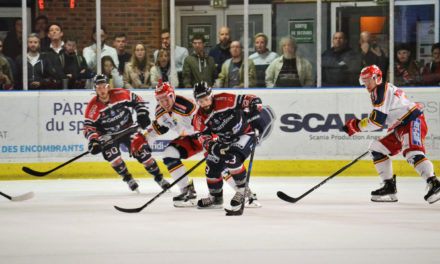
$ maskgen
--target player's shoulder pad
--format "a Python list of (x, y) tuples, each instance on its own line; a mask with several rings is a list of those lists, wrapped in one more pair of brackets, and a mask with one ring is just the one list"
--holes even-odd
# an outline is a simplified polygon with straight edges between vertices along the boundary
[(227, 93), (220, 93), (214, 95), (215, 109), (216, 110), (220, 110), (228, 108), (234, 108), (236, 104), (236, 100), (237, 96), (235, 94)]
[(114, 88), (109, 91), (111, 103), (114, 103), (119, 101), (130, 100), (131, 98), (131, 92), (128, 90), (121, 88)]
[(100, 110), (106, 106), (100, 102), (99, 101), (97, 96), (96, 96), (92, 98), (88, 104), (85, 111), (85, 118), (94, 121), (98, 119), (100, 114)]
[(173, 108), (173, 112), (174, 112), (181, 115), (188, 116), (192, 115), (195, 111), (197, 108), (195, 104), (193, 102), (186, 98), (182, 96), (177, 95), (176, 98)]
[(155, 111), (155, 115), (156, 119), (160, 118), (162, 115), (166, 113), (165, 109), (158, 104)]
[(371, 98), (373, 106), (375, 107), (379, 107), (383, 105), (386, 99), (386, 96), (388, 88), (388, 83), (382, 83), (380, 86), (379, 84), (375, 90), (370, 93)]

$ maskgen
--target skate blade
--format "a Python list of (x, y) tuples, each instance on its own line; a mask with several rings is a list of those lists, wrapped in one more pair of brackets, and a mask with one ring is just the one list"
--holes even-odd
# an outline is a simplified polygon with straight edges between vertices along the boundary
[(196, 199), (192, 199), (194, 200), (182, 201), (174, 201), (174, 207), (178, 208), (195, 207), (197, 204)]
[(387, 195), (381, 196), (374, 195), (371, 197), (371, 201), (376, 202), (397, 202), (398, 200), (396, 195), (394, 194), (389, 194), (391, 195)]
[(197, 206), (198, 209), (202, 209), (202, 210), (206, 209), (210, 210), (215, 209), (223, 209), (223, 205), (211, 205), (213, 206), (205, 207), (201, 207)]
[(436, 201), (440, 200), (440, 191), (438, 191), (438, 192), (432, 195), (427, 199), (428, 203), (432, 204), (433, 203), (438, 202)]
[(248, 200), (247, 202), (246, 200), (245, 207), (248, 208), (260, 208), (262, 207), (261, 203), (257, 202), (259, 201), (254, 200), (249, 204)]

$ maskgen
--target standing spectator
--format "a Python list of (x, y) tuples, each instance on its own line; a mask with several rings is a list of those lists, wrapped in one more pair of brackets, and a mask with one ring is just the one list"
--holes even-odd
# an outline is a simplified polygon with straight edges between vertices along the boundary
[(230, 30), (229, 28), (224, 26), (219, 31), (219, 35), (218, 37), (220, 42), (213, 48), (210, 50), (209, 55), (210, 56), (214, 58), (217, 73), (219, 73), (223, 64), (227, 59), (231, 58), (230, 50), (231, 38), (230, 34)]
[(257, 33), (254, 38), (254, 43), (256, 52), (249, 56), (249, 57), (253, 62), (255, 66), (256, 72), (256, 87), (265, 87), (265, 72), (270, 63), (278, 57), (278, 54), (267, 49), (268, 39), (266, 35), (262, 33)]
[(194, 51), (194, 53), (186, 58), (184, 63), (183, 72), (183, 77), (185, 88), (192, 88), (195, 83), (199, 83), (204, 81), (208, 83), (209, 86), (212, 86), (217, 75), (215, 63), (213, 57), (209, 56), (206, 56), (204, 49), (205, 47), (205, 41), (203, 36), (199, 34), (195, 34), (192, 40), (192, 44)]
[(87, 64), (83, 56), (79, 55), (77, 52), (77, 41), (75, 37), (70, 37), (66, 39), (63, 51), (59, 55), (59, 59), (64, 72), (69, 80), (68, 83), (68, 89), (81, 89), (85, 88), (85, 80), (90, 77), (90, 73), (87, 67)]
[(435, 86), (440, 85), (440, 43), (437, 43), (432, 46), (432, 54), (433, 60), (429, 63), (426, 64), (423, 70), (422, 76), (424, 85)]
[(13, 83), (12, 72), (9, 65), (8, 61), (5, 58), (1, 57), (0, 58), (0, 90), (9, 90), (13, 89)]
[[(222, 70), (218, 77), (219, 82), (218, 84), (219, 88), (244, 88), (244, 67), (241, 42), (237, 41), (232, 41), (230, 47), (230, 52), (232, 57), (224, 62), (222, 66)], [(255, 87), (256, 81), (256, 74), (255, 67), (253, 61), (249, 58), (249, 87)]]
[[(172, 86), (175, 87), (183, 87), (183, 78), (182, 74), (184, 62), (185, 58), (189, 55), (189, 53), (187, 49), (183, 47), (175, 45), (174, 56), (174, 61), (179, 81), (179, 85), (177, 86)], [(169, 29), (163, 29), (161, 32), (161, 49), (169, 50), (168, 51), (168, 53), (171, 54), (170, 49), (170, 33)], [(160, 49), (159, 49), (154, 52), (154, 61), (157, 62), (157, 59), (158, 53)]]
[(326, 87), (337, 86), (358, 86), (358, 73), (360, 70), (360, 62), (359, 55), (347, 45), (347, 40), (345, 34), (342, 32), (336, 32), (333, 36), (333, 47), (325, 51), (322, 55), (322, 86)]
[(421, 84), (421, 69), (420, 64), (416, 61), (412, 59), (410, 48), (407, 44), (402, 44), (397, 46), (396, 51), (396, 61), (394, 65), (394, 84), (397, 86), (415, 86)]
[(157, 87), (160, 78), (164, 84), (166, 82), (170, 83), (172, 87), (177, 87), (175, 86), (179, 84), (178, 76), (176, 72), (171, 73), (170, 60), (170, 55), (168, 50), (164, 49), (160, 49), (158, 53), (157, 58), (155, 65), (151, 69), (151, 81), (152, 87)]
[(11, 57), (7, 56), (3, 53), (3, 49), (4, 43), (2, 39), (0, 39), (0, 57), (1, 57), (7, 60), (9, 64), (11, 71), (12, 71), (12, 75), (13, 77), (17, 76), (17, 70), (15, 62)]
[[(91, 39), (94, 44), (83, 49), (83, 55), (86, 60), (89, 70), (95, 73), (96, 73), (97, 61), (96, 29), (96, 25), (92, 31)], [(116, 49), (109, 46), (105, 44), (107, 35), (106, 32), (107, 32), (104, 26), (102, 26), (100, 31), (101, 37), (101, 59), (105, 56), (111, 56), (117, 68), (118, 66), (119, 68), (119, 62), (117, 53)]]
[(58, 88), (67, 88), (62, 86), (62, 82), (60, 81), (68, 77), (64, 74), (62, 65), (60, 59), (59, 55), (64, 52), (63, 29), (60, 23), (52, 23), (48, 28), (48, 36), (50, 40), (50, 44), (47, 50), (42, 52), (46, 58), (50, 60), (50, 64), (52, 65), (53, 69), (52, 69), (56, 74), (56, 78), (58, 81)]
[(22, 19), (20, 18), (16, 18), (14, 22), (14, 29), (11, 31), (9, 31), (4, 41), (4, 44), (3, 51), (5, 55), (10, 57), (15, 60), (18, 56), (22, 54)]
[(122, 75), (121, 75), (113, 61), (113, 59), (109, 56), (104, 56), (101, 61), (102, 65), (101, 64), (103, 74), (108, 78), (109, 82), (110, 88), (122, 88), (124, 87), (124, 83)]
[(283, 55), (272, 62), (266, 70), (266, 87), (270, 88), (277, 87), (310, 87), (314, 85), (315, 81), (311, 65), (309, 61), (296, 55), (297, 45), (296, 41), (291, 37), (283, 37), (280, 42), (280, 50), (282, 51)]
[(117, 52), (119, 63), (118, 69), (120, 73), (124, 73), (125, 64), (130, 60), (131, 56), (131, 54), (130, 54), (125, 51), (127, 44), (126, 37), (125, 33), (119, 33), (115, 35), (113, 45)]
[(377, 44), (374, 40), (370, 32), (365, 31), (360, 34), (360, 39), (359, 44), (360, 42), (361, 64), (361, 68), (372, 65), (376, 65), (380, 68), (383, 73), (388, 72), (388, 59), (383, 51)]
[(133, 55), (130, 60), (125, 66), (124, 73), (124, 87), (127, 89), (141, 88), (145, 89), (147, 88), (151, 88), (150, 73), (150, 63), (147, 56), (147, 50), (146, 46), (142, 43), (137, 43), (134, 48)]
[(40, 49), (41, 51), (45, 51), (49, 49), (50, 42), (51, 42), (48, 36), (48, 27), (49, 23), (47, 17), (43, 15), (39, 15), (35, 20), (34, 28), (34, 32), (37, 33), (40, 39)]
[[(39, 49), (39, 39), (37, 33), (33, 33), (28, 36), (27, 41), (28, 51), (27, 55), (28, 83), (28, 90), (57, 89), (56, 78), (56, 73), (48, 58), (44, 54), (40, 54)], [(22, 62), (22, 57), (18, 55), (16, 61), (19, 77), (16, 78), (16, 89), (21, 90), (23, 89), (23, 85), (21, 76), (23, 67)]]

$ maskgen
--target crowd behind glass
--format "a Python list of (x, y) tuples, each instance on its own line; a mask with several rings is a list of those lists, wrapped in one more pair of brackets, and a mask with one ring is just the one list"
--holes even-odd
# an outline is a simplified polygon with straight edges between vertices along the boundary
[[(34, 32), (27, 37), (28, 90), (80, 89), (91, 88), (90, 79), (96, 74), (97, 64), (101, 63), (102, 73), (108, 76), (112, 87), (132, 89), (143, 89), (154, 88), (160, 78), (171, 83), (172, 87), (189, 88), (198, 82), (204, 81), (216, 88), (244, 88), (244, 78), (243, 47), (240, 41), (231, 39), (231, 33), (229, 27), (222, 27), (218, 33), (218, 43), (208, 51), (206, 47), (204, 36), (195, 34), (192, 38), (192, 53), (185, 48), (176, 45), (174, 52), (175, 71), (171, 71), (170, 62), (170, 33), (166, 28), (160, 32), (160, 48), (151, 53), (142, 42), (132, 43), (134, 48), (131, 52), (127, 52), (127, 36), (123, 33), (107, 32), (105, 27), (101, 26), (101, 59), (97, 61), (96, 28), (92, 29), (90, 46), (85, 47), (81, 53), (77, 48), (77, 39), (73, 36), (64, 36), (62, 24), (50, 23), (46, 16), (38, 16), (33, 25)], [(259, 32), (253, 38), (255, 52), (248, 57), (249, 87), (316, 87), (316, 77), (311, 64), (308, 60), (297, 53), (298, 45), (291, 36), (282, 37), (279, 43), (280, 55), (266, 48), (269, 41), (268, 36)], [(337, 32), (333, 34), (332, 47), (322, 52), (322, 87), (359, 87), (358, 77), (361, 68), (374, 64), (379, 66), (389, 80), (389, 59), (387, 53), (375, 43), (374, 35), (364, 31), (359, 35), (359, 47), (349, 47), (345, 32)], [(433, 44), (431, 50), (432, 60), (424, 66), (417, 62), (409, 44), (402, 43), (395, 46), (394, 84), (398, 86), (440, 86), (440, 43)], [(0, 40), (0, 90), (22, 90), (22, 20), (16, 18), (14, 30), (9, 32), (4, 40)]]

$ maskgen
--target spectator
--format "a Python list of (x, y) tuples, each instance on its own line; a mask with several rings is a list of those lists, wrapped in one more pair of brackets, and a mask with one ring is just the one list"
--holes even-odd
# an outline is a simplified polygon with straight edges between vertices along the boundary
[[(92, 31), (91, 39), (94, 44), (83, 49), (83, 55), (86, 60), (89, 70), (95, 73), (96, 73), (97, 61), (97, 57), (96, 59), (97, 54), (96, 35), (96, 26), (95, 26)], [(101, 59), (105, 56), (111, 56), (117, 68), (118, 66), (119, 68), (119, 62), (117, 53), (116, 49), (109, 46), (105, 44), (107, 35), (106, 30), (104, 26), (102, 26), (100, 31), (101, 37)]]
[(68, 89), (84, 89), (85, 87), (86, 79), (90, 78), (90, 73), (87, 67), (87, 64), (83, 56), (79, 55), (77, 52), (77, 41), (75, 37), (70, 37), (66, 39), (63, 51), (59, 55), (59, 59), (64, 72), (69, 80), (68, 83)]
[(114, 63), (112, 58), (109, 56), (104, 56), (101, 61), (102, 65), (102, 71), (104, 75), (108, 78), (110, 87), (113, 88), (122, 88), (124, 87), (124, 83), (122, 75), (120, 73), (116, 67), (115, 63)]
[(126, 89), (141, 88), (151, 88), (150, 75), (150, 63), (146, 54), (147, 50), (146, 46), (142, 42), (135, 45), (133, 55), (128, 63), (126, 63), (124, 71), (124, 86)]
[(194, 51), (194, 53), (187, 57), (186, 57), (183, 68), (183, 77), (185, 88), (192, 88), (195, 83), (206, 82), (209, 86), (213, 86), (214, 81), (217, 76), (215, 63), (213, 57), (209, 56), (206, 56), (204, 49), (205, 47), (205, 41), (203, 36), (199, 34), (195, 34), (192, 39), (192, 44)]
[(12, 90), (13, 88), (13, 83), (12, 72), (9, 65), (8, 61), (5, 58), (1, 57), (0, 58), (0, 90)]
[(175, 70), (172, 74), (170, 67), (170, 55), (168, 50), (164, 49), (160, 49), (158, 53), (157, 58), (155, 65), (151, 69), (151, 83), (152, 87), (156, 87), (159, 83), (159, 79), (162, 79), (163, 82), (167, 82), (171, 84), (172, 87), (177, 87), (179, 84), (178, 76)]
[(62, 64), (61, 63), (59, 55), (63, 53), (64, 51), (63, 30), (61, 24), (57, 23), (52, 23), (48, 29), (48, 36), (50, 40), (50, 44), (47, 50), (42, 52), (46, 58), (50, 60), (50, 64), (52, 65), (54, 73), (56, 71), (56, 79), (58, 80), (58, 84), (60, 89), (62, 88), (62, 84), (61, 79), (67, 79), (67, 77), (64, 73)]
[[(388, 59), (383, 51), (377, 44), (374, 40), (370, 32), (365, 31), (360, 34), (360, 39), (359, 44), (360, 42), (361, 64), (361, 69), (367, 66), (376, 65), (380, 68), (383, 73), (388, 72)], [(385, 81), (387, 80), (382, 80)]]
[[(28, 89), (30, 90), (53, 89), (57, 89), (56, 77), (56, 73), (54, 69), (49, 60), (44, 54), (40, 54), (39, 49), (39, 39), (37, 33), (33, 33), (28, 36), (27, 41), (28, 51), (27, 56), (28, 82)], [(22, 57), (21, 55), (17, 57), (16, 62), (19, 76), (22, 76)], [(16, 89), (22, 90), (23, 88), (22, 78), (16, 78)]]
[(256, 52), (249, 56), (249, 57), (253, 62), (255, 66), (256, 72), (256, 87), (265, 87), (265, 72), (270, 63), (278, 57), (278, 54), (267, 49), (268, 38), (264, 33), (259, 33), (254, 36), (254, 41)]
[[(183, 47), (175, 45), (174, 56), (174, 60), (175, 66), (179, 80), (179, 85), (177, 86), (173, 86), (174, 88), (179, 87), (183, 87), (183, 78), (182, 74), (184, 62), (185, 58), (189, 55), (189, 53), (187, 49)], [(168, 53), (171, 54), (170, 49), (170, 33), (168, 29), (163, 29), (161, 32), (161, 49), (169, 50), (168, 51)], [(154, 61), (157, 62), (157, 58), (159, 50), (159, 49), (154, 52)]]
[(425, 85), (432, 86), (436, 86), (440, 85), (440, 43), (437, 43), (432, 46), (432, 55), (433, 59), (431, 62), (426, 64), (423, 70), (422, 77), (424, 86)]
[(230, 30), (229, 28), (224, 26), (219, 31), (219, 35), (218, 37), (220, 42), (213, 48), (210, 50), (209, 55), (210, 56), (214, 58), (216, 69), (218, 74), (221, 70), (222, 65), (227, 59), (231, 58), (230, 50), (231, 38), (230, 34)]
[(359, 55), (347, 45), (347, 40), (345, 34), (342, 32), (336, 32), (333, 36), (333, 47), (325, 51), (322, 55), (322, 86), (326, 87), (345, 86), (359, 86), (358, 75), (360, 68), (360, 62)]
[(15, 63), (15, 62), (11, 57), (7, 56), (6, 57), (4, 53), (3, 55), (3, 49), (4, 43), (2, 39), (0, 39), (0, 57), (1, 57), (7, 60), (9, 64), (10, 68), (12, 72), (12, 77), (18, 76), (17, 75), (17, 69)]
[(297, 45), (296, 41), (291, 37), (283, 37), (280, 42), (280, 49), (283, 55), (273, 61), (266, 70), (266, 87), (270, 88), (277, 87), (311, 87), (316, 83), (313, 74), (312, 67), (309, 61), (296, 55)]
[[(237, 41), (232, 41), (230, 47), (230, 52), (232, 57), (224, 62), (222, 66), (222, 70), (218, 77), (218, 88), (244, 88), (244, 67), (241, 42)], [(256, 81), (256, 74), (255, 67), (253, 61), (249, 58), (249, 87), (255, 87)]]
[(34, 28), (34, 32), (37, 33), (40, 39), (40, 50), (42, 51), (46, 51), (50, 48), (49, 47), (51, 41), (48, 36), (48, 27), (49, 23), (47, 17), (43, 15), (39, 15), (35, 20)]
[(394, 66), (394, 81), (393, 83), (397, 86), (415, 86), (421, 84), (421, 68), (420, 64), (416, 61), (412, 59), (410, 48), (407, 44), (402, 44), (397, 46), (396, 51), (396, 60)]
[(131, 56), (131, 54), (130, 54), (125, 51), (127, 44), (126, 37), (125, 33), (119, 33), (115, 35), (113, 45), (117, 52), (119, 63), (118, 69), (120, 73), (124, 73), (125, 64), (130, 60)]
[(3, 45), (4, 43), (3, 51), (5, 55), (10, 57), (14, 60), (20, 55), (22, 54), (22, 19), (20, 18), (16, 18), (14, 22), (14, 29), (11, 31), (9, 31), (5, 39)]

